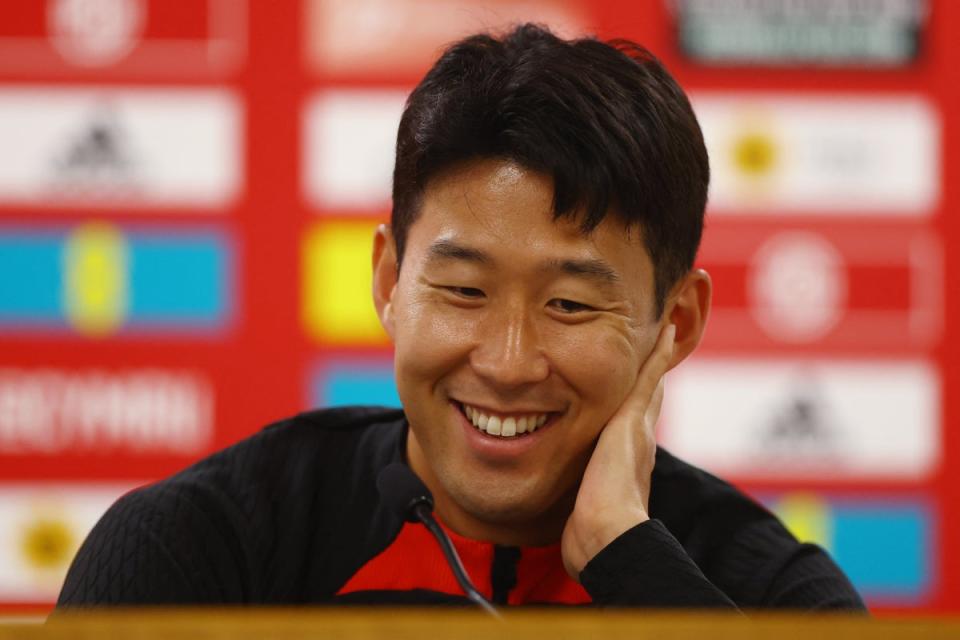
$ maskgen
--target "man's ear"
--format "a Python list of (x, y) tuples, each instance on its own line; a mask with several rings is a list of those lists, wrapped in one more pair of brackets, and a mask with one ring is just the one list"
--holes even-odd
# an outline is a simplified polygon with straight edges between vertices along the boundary
[(394, 320), (392, 310), (392, 300), (397, 283), (398, 273), (398, 268), (395, 242), (389, 225), (382, 224), (377, 227), (374, 237), (372, 260), (373, 274), (372, 287), (373, 299), (381, 324), (392, 341), (394, 338)]
[(671, 369), (682, 361), (694, 351), (700, 342), (704, 332), (711, 304), (712, 284), (709, 274), (701, 269), (693, 269), (675, 285), (669, 297), (664, 313), (665, 319), (676, 327), (673, 355), (669, 367)]

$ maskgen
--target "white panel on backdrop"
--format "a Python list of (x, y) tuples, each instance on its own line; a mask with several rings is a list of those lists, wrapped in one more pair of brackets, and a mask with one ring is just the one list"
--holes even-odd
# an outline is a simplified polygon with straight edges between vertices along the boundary
[(397, 131), (407, 92), (386, 90), (343, 90), (318, 93), (306, 104), (304, 115), (303, 162), (302, 177), (307, 199), (316, 206), (342, 210), (373, 209), (387, 209), (390, 203)]
[(198, 454), (208, 450), (213, 433), (214, 413), (214, 395), (212, 385), (205, 377), (191, 372), (150, 369), (137, 369), (124, 371), (0, 368), (0, 455), (54, 455), (68, 453), (107, 453), (112, 452)]
[(125, 207), (225, 207), (237, 197), (242, 178), (243, 151), (242, 106), (234, 93), (215, 89), (96, 88), (70, 89), (8, 86), (0, 89), (0, 205), (83, 206), (121, 205)]
[(0, 602), (30, 603), (51, 602), (56, 600), (73, 557), (83, 540), (98, 520), (116, 499), (141, 483), (129, 482), (121, 485), (81, 483), (61, 484), (0, 484)]
[(937, 206), (940, 195), (940, 119), (934, 107), (923, 97), (879, 95), (825, 97), (779, 94), (721, 94), (697, 93), (692, 96), (694, 108), (702, 128), (711, 162), (710, 212), (715, 213), (778, 215), (793, 213), (821, 215), (848, 214), (926, 216)]
[(667, 379), (660, 442), (672, 452), (715, 473), (738, 478), (832, 480), (840, 479), (897, 480), (922, 478), (936, 469), (940, 447), (940, 382), (934, 367), (923, 361), (744, 360), (700, 359), (680, 365)]

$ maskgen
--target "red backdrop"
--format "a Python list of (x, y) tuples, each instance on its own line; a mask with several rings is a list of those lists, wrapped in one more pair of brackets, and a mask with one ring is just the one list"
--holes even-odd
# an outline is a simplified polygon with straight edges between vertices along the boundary
[[(333, 320), (311, 318), (309, 285), (334, 293), (345, 283), (364, 282), (350, 252), (338, 273), (310, 250), (309, 234), (327, 229), (347, 250), (354, 248), (350, 227), (385, 220), (390, 207), (380, 191), (365, 196), (362, 169), (383, 173), (384, 155), (363, 156), (374, 135), (338, 142), (356, 156), (331, 172), (323, 167), (337, 147), (311, 165), (311, 104), (330, 91), (409, 91), (441, 44), (476, 26), (527, 17), (610, 36), (628, 36), (652, 49), (705, 110), (727, 95), (821, 101), (828, 111), (810, 126), (829, 126), (837, 97), (867, 100), (918, 98), (933, 117), (933, 197), (922, 211), (810, 203), (792, 209), (789, 190), (774, 192), (765, 208), (737, 210), (736, 186), (728, 209), (710, 213), (701, 261), (716, 280), (716, 323), (693, 361), (725, 367), (776, 362), (861, 363), (867, 370), (920, 362), (930, 376), (916, 403), (926, 417), (890, 427), (890, 443), (902, 436), (908, 463), (885, 465), (882, 442), (860, 472), (817, 467), (817, 448), (785, 473), (734, 460), (724, 474), (775, 506), (782, 496), (809, 497), (800, 526), (838, 528), (848, 506), (919, 506), (921, 517), (918, 574), (870, 599), (879, 612), (960, 612), (960, 556), (951, 541), (960, 538), (960, 437), (957, 433), (960, 341), (949, 329), (959, 318), (960, 222), (950, 213), (960, 205), (960, 86), (956, 81), (960, 50), (954, 45), (960, 6), (945, 0), (932, 3), (916, 60), (895, 68), (709, 66), (685, 57), (678, 46), (673, 15), (661, 0), (505, 3), (396, 2), (389, 11), (369, 3), (303, 2), (132, 2), (129, 14), (84, 35), (84, 18), (69, 13), (71, 3), (34, 0), (0, 7), (0, 110), (39, 118), (26, 131), (0, 127), (0, 250), (8, 252), (5, 291), (20, 291), (24, 270), (45, 266), (42, 239), (51, 237), (58, 260), (49, 264), (69, 300), (50, 307), (28, 286), (21, 306), (0, 304), (0, 511), (23, 525), (0, 535), (24, 567), (0, 579), (4, 609), (47, 608), (66, 561), (52, 547), (71, 549), (101, 504), (124, 488), (171, 473), (205, 454), (250, 434), (266, 423), (330, 398), (320, 389), (332, 367), (382, 367), (390, 352), (359, 311), (331, 311)], [(758, 297), (758, 246), (789, 231), (820, 268), (842, 272), (842, 294), (815, 292), (829, 310), (787, 335), (763, 323), (792, 309)], [(135, 410), (116, 397), (145, 374), (165, 376), (167, 395), (144, 393), (140, 404), (161, 423), (177, 405), (184, 412), (181, 448), (162, 424), (136, 423)], [(77, 113), (107, 113), (100, 132), (63, 125), (62, 156), (48, 155), (54, 178), (16, 172), (42, 154), (34, 149), (70, 118), (75, 101)], [(209, 149), (222, 172), (193, 171), (191, 142)], [(665, 414), (665, 438), (683, 448), (689, 424)], [(30, 392), (59, 408), (46, 423), (25, 408)], [(169, 103), (200, 105), (184, 120), (150, 89), (170, 94)], [(389, 119), (397, 99), (389, 95), (373, 108), (372, 121)], [(59, 529), (56, 519), (72, 509), (71, 500), (93, 505)], [(152, 122), (165, 133), (163, 141), (136, 137)], [(198, 298), (182, 309), (171, 296), (184, 290)], [(61, 496), (39, 517), (38, 495)], [(71, 284), (72, 263), (95, 284)], [(788, 129), (801, 121), (773, 105)], [(143, 172), (131, 180), (122, 168), (139, 162)], [(899, 398), (895, 375), (891, 393), (878, 386), (879, 397)], [(62, 115), (44, 115), (47, 104), (64, 105)], [(695, 395), (698, 377), (677, 385)], [(159, 260), (149, 280), (139, 268)], [(830, 393), (846, 395), (843, 375)], [(340, 110), (363, 114), (361, 101)], [(340, 175), (343, 191), (325, 190)], [(800, 167), (816, 188), (819, 177)]]

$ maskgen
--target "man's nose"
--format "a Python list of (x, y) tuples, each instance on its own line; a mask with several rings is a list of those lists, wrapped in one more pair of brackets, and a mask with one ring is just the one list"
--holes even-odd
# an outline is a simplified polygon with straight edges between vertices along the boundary
[(542, 381), (549, 375), (549, 363), (542, 349), (535, 324), (527, 313), (518, 310), (511, 313), (492, 313), (485, 319), (476, 345), (471, 353), (470, 364), (476, 373), (493, 385), (503, 387), (514, 387)]

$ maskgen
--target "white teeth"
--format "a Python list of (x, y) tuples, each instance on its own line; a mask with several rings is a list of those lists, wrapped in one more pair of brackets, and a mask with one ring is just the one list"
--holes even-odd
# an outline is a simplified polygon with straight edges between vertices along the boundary
[(490, 416), (475, 408), (468, 405), (463, 405), (464, 413), (468, 418), (479, 430), (491, 435), (503, 437), (512, 437), (526, 433), (531, 433), (548, 420), (548, 414), (528, 415), (517, 417), (511, 416), (503, 418), (496, 416)]
[(516, 427), (516, 432), (519, 434), (525, 433), (527, 430), (527, 421), (528, 421), (527, 417), (522, 417), (517, 420)]
[(534, 432), (545, 422), (547, 418), (544, 414), (534, 419), (532, 417), (528, 423), (528, 432)]

